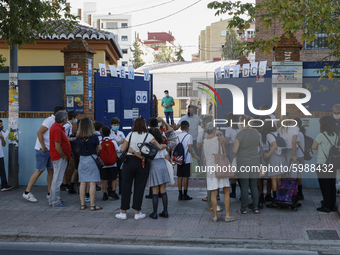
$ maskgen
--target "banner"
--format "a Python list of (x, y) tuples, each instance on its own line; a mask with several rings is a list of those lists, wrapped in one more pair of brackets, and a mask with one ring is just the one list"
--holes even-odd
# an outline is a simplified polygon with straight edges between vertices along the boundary
[(226, 66), (224, 66), (224, 78), (230, 78), (230, 65)]
[(243, 64), (243, 77), (249, 77), (249, 72), (250, 64)]
[(240, 65), (234, 65), (233, 68), (233, 78), (239, 78)]
[(106, 65), (101, 63), (99, 63), (100, 75), (101, 76), (106, 77), (107, 76)]
[(120, 75), (120, 78), (126, 78), (125, 68), (122, 66), (118, 66), (119, 71)]
[(259, 68), (259, 75), (265, 75), (266, 73), (266, 69), (267, 61), (260, 61)]
[(258, 69), (257, 71), (258, 67), (258, 62), (254, 62), (252, 63), (251, 64), (251, 68), (250, 75), (252, 76), (256, 76), (257, 74)]
[(150, 81), (150, 78), (149, 69), (143, 69), (144, 75), (144, 81)]
[(118, 77), (118, 74), (115, 66), (111, 65), (109, 65), (109, 68), (111, 73), (111, 77)]
[(132, 67), (128, 67), (128, 79), (132, 79), (133, 81), (134, 77), (134, 68)]
[(222, 79), (221, 67), (215, 69), (215, 73), (216, 81), (220, 80), (221, 79)]

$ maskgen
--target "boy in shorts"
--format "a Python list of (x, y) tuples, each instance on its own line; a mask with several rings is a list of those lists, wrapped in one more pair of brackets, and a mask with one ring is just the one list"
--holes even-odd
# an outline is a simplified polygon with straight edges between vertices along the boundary
[[(104, 166), (100, 171), (100, 175), (102, 182), (103, 196), (102, 200), (104, 201), (108, 200), (108, 195), (107, 190), (108, 186), (108, 182), (111, 182), (112, 186), (112, 190), (111, 193), (112, 197), (114, 200), (118, 200), (119, 198), (115, 191), (116, 190), (117, 178), (118, 169), (117, 168), (117, 156), (118, 146), (115, 140), (110, 139), (110, 129), (107, 125), (102, 128), (102, 133), (104, 137), (101, 144), (102, 146), (102, 150), (99, 155), (103, 161), (105, 165)], [(104, 156), (104, 153), (108, 153), (109, 151), (108, 149), (104, 150), (107, 146), (108, 148), (110, 143), (112, 143), (114, 147), (115, 152), (111, 151), (112, 155), (106, 155)], [(104, 160), (104, 157), (107, 159), (108, 158), (112, 158), (116, 157), (116, 160), (112, 160), (113, 164), (112, 163), (108, 165), (106, 164), (106, 160)]]
[[(191, 153), (193, 141), (192, 137), (189, 133), (188, 135), (189, 127), (189, 122), (187, 121), (182, 121), (180, 125), (182, 131), (183, 132), (178, 135), (178, 137), (177, 141), (182, 143), (184, 150), (184, 156), (185, 162), (181, 165), (177, 165), (178, 186), (179, 194), (178, 200), (191, 200), (192, 198), (187, 193), (190, 174), (190, 163), (192, 163), (192, 157)], [(200, 158), (198, 156), (194, 155), (192, 156), (197, 159), (199, 162)], [(184, 193), (182, 193), (182, 181), (183, 183), (184, 189)]]

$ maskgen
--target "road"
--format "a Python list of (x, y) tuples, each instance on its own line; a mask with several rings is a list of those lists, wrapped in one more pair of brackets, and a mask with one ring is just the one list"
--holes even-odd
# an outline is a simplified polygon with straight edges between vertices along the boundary
[[(265, 249), (261, 250), (261, 249), (225, 248), (182, 247), (158, 246), (122, 245), (92, 244), (52, 243), (41, 243), (37, 242), (33, 243), (23, 242), (0, 242), (0, 255), (57, 255), (61, 254), (66, 255), (81, 255), (88, 254), (95, 255), (104, 254), (141, 255), (179, 255), (183, 254), (188, 255), (207, 255), (205, 254), (214, 255), (250, 255), (248, 254), (257, 255), (287, 254), (294, 255), (320, 255), (321, 253), (310, 251), (296, 251)], [(330, 254), (340, 254), (340, 253), (327, 253)]]

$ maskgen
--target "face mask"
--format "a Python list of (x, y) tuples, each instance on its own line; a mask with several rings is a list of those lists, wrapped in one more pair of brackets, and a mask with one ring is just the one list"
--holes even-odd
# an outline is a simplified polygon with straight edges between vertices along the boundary
[(340, 118), (340, 114), (335, 115), (337, 114), (333, 114), (334, 119), (339, 120)]
[(189, 117), (193, 116), (193, 113), (188, 112), (187, 114)]
[(242, 125), (240, 124), (238, 124), (238, 128), (241, 129), (242, 129)]
[(170, 94), (165, 94), (166, 97), (170, 96), (168, 95)]
[(162, 125), (162, 123), (158, 123), (158, 127), (161, 127)]
[(119, 126), (112, 126), (112, 130), (116, 132), (117, 131), (119, 130)]
[(73, 123), (77, 123), (77, 119), (76, 118), (73, 122)]

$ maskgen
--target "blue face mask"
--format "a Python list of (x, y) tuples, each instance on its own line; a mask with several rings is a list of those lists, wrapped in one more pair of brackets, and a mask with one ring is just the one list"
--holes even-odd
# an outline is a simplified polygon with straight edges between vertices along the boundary
[(117, 131), (119, 130), (119, 126), (112, 126), (112, 130), (116, 132)]
[(77, 119), (74, 119), (73, 123), (77, 123)]
[(170, 96), (168, 95), (170, 94), (165, 94), (166, 97)]

